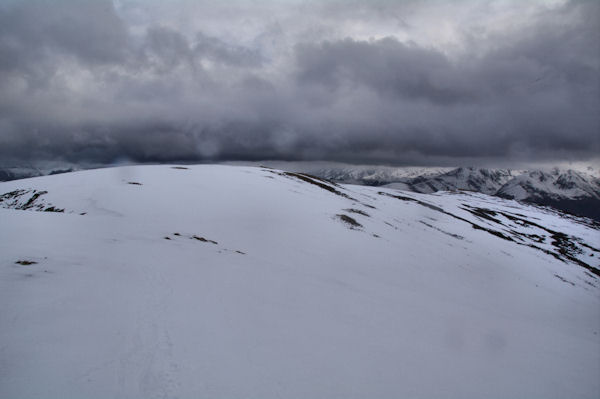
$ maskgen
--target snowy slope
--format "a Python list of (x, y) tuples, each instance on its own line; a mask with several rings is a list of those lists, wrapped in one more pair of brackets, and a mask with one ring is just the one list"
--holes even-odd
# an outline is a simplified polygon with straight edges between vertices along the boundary
[(497, 397), (592, 398), (600, 396), (600, 330), (599, 229), (583, 219), (561, 217), (558, 213), (476, 193), (417, 194), (378, 187), (338, 185), (304, 175), (264, 168), (203, 165), (182, 167), (160, 165), (93, 170), (0, 183), (0, 398), (54, 397), (101, 398), (111, 397), (256, 398), (427, 397), (462, 398)]

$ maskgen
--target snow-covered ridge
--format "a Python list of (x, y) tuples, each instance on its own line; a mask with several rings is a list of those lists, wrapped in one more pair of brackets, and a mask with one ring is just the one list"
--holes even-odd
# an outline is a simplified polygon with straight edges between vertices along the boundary
[[(296, 162), (268, 161), (263, 163), (275, 168), (292, 172), (306, 173), (340, 183), (379, 186), (423, 193), (431, 193), (439, 191), (467, 190), (552, 207), (574, 215), (590, 217), (600, 222), (600, 176), (597, 169), (591, 166), (573, 165), (578, 170), (561, 167), (527, 170), (496, 169), (468, 167), (451, 168), (447, 167), (402, 167), (342, 164), (331, 162)], [(65, 165), (62, 169), (57, 163), (35, 168), (8, 168), (0, 169), (0, 181), (5, 180), (19, 179), (29, 176), (37, 176), (62, 173), (78, 169), (77, 165)], [(240, 166), (241, 162), (231, 162), (230, 164)], [(256, 167), (262, 163), (255, 162)]]
[(523, 172), (504, 169), (458, 168), (447, 172), (433, 176), (421, 176), (408, 181), (409, 186), (412, 191), (424, 193), (430, 193), (440, 191), (465, 190), (479, 192), (486, 194), (493, 195), (506, 183)]
[(600, 199), (600, 179), (590, 175), (572, 170), (561, 170), (556, 168), (549, 171), (534, 170), (528, 171), (503, 169), (465, 168), (461, 167), (441, 174), (406, 179), (399, 181), (414, 192), (430, 193), (440, 191), (463, 190), (474, 191), (492, 195), (501, 194), (505, 196), (520, 200), (525, 200), (543, 196), (567, 199), (578, 199), (587, 197), (596, 199)]
[(474, 168), (460, 168), (447, 172), (435, 175), (404, 179), (394, 183), (388, 183), (385, 187), (393, 188), (424, 193), (430, 193), (440, 191), (467, 190), (542, 205), (548, 205), (560, 210), (577, 215), (590, 217), (600, 222), (600, 178), (582, 172), (571, 170), (563, 170), (556, 168), (546, 171), (539, 170), (525, 171)]
[(573, 199), (590, 198), (600, 200), (600, 179), (595, 177), (571, 170), (561, 171), (557, 169), (550, 172), (538, 171), (534, 171), (522, 174), (512, 179), (503, 185), (496, 193), (496, 195), (517, 200), (537, 199), (542, 200), (546, 198), (555, 199)]
[[(387, 188), (338, 184), (306, 174), (256, 167), (159, 165), (100, 169), (0, 183), (0, 221), (0, 396), (5, 397), (402, 397), (595, 397), (600, 391), (600, 322), (597, 310), (600, 304), (600, 229), (592, 222), (510, 200), (473, 192), (413, 193)], [(65, 212), (42, 212), (50, 206)]]

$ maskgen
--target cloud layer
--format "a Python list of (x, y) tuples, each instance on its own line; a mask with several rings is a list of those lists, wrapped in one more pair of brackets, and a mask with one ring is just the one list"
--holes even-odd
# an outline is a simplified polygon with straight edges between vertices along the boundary
[(600, 154), (600, 5), (597, 1), (541, 2), (416, 2), (363, 1), (325, 2), (211, 2), (93, 1), (49, 1), (5, 2), (0, 7), (0, 158), (26, 161), (56, 159), (71, 161), (113, 162), (120, 159), (140, 161), (285, 159), (428, 164), (500, 159), (529, 160), (583, 160)]

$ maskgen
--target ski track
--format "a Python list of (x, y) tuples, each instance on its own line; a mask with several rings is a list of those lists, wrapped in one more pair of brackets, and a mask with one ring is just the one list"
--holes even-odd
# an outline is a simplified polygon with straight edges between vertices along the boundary
[(144, 276), (145, 296), (134, 313), (136, 317), (134, 333), (130, 340), (129, 349), (120, 358), (118, 362), (120, 367), (118, 384), (121, 392), (129, 392), (128, 384), (136, 383), (135, 391), (139, 392), (141, 397), (161, 399), (168, 398), (177, 398), (178, 384), (177, 377), (178, 365), (173, 358), (173, 345), (168, 325), (163, 322), (166, 318), (166, 305), (174, 290), (164, 276), (164, 268), (146, 268), (142, 265), (138, 265), (139, 275)]

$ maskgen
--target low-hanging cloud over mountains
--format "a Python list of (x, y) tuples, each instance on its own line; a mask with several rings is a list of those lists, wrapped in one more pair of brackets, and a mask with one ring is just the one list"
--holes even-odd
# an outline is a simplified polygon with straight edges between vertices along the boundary
[(137, 161), (256, 159), (312, 160), (323, 159), (356, 162), (432, 163), (459, 163), (465, 160), (513, 159), (517, 160), (588, 159), (600, 152), (600, 5), (597, 1), (537, 2), (359, 2), (250, 2), (120, 1), (7, 1), (0, 5), (0, 158), (17, 160), (62, 159), (69, 161), (111, 162), (121, 158)]

